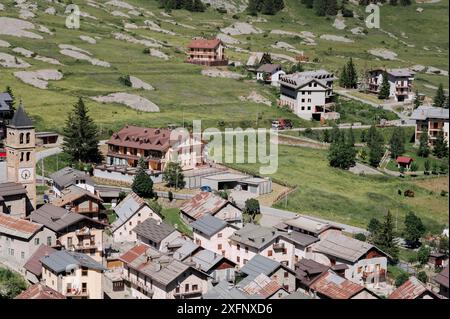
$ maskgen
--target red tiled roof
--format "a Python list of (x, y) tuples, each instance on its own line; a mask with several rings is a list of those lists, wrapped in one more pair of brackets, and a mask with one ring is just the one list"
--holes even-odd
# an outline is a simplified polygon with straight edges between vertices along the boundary
[(42, 225), (22, 219), (10, 216), (4, 214), (0, 214), (0, 231), (12, 235), (29, 238), (40, 229), (41, 229)]
[(121, 256), (119, 259), (125, 263), (130, 263), (135, 260), (135, 259), (141, 255), (146, 252), (149, 247), (150, 246), (148, 246), (144, 244), (140, 244), (135, 246)]
[(60, 293), (48, 287), (41, 283), (36, 283), (15, 297), (15, 299), (66, 299), (66, 297)]
[(191, 217), (196, 220), (201, 218), (206, 214), (214, 215), (215, 214), (228, 203), (228, 201), (210, 192), (201, 192), (185, 203), (181, 206), (180, 210)]
[(434, 294), (427, 289), (426, 286), (415, 277), (411, 277), (404, 283), (393, 292), (387, 299), (415, 299), (421, 297), (424, 293), (428, 292), (428, 294), (434, 297)]
[(349, 299), (364, 290), (364, 287), (352, 282), (349, 280), (341, 277), (331, 272), (327, 272), (315, 281), (310, 287), (313, 290), (332, 299)]
[(49, 255), (56, 251), (56, 250), (46, 245), (41, 245), (35, 252), (28, 260), (25, 264), (24, 267), (26, 270), (32, 273), (37, 276), (40, 276), (42, 273), (42, 265), (40, 261), (41, 258), (47, 255)]
[(188, 48), (210, 49), (214, 49), (215, 48), (220, 44), (221, 44), (221, 40), (219, 39), (208, 40), (206, 39), (194, 39), (196, 40), (192, 40), (190, 44), (189, 43)]
[(129, 147), (140, 149), (161, 151), (165, 152), (170, 146), (170, 140), (171, 130), (167, 129), (149, 128), (140, 127), (127, 125), (118, 132), (113, 134), (111, 138), (108, 140), (107, 144), (118, 146)]
[(397, 156), (396, 162), (400, 164), (407, 164), (411, 163), (414, 159), (406, 156), (399, 156), (398, 158)]

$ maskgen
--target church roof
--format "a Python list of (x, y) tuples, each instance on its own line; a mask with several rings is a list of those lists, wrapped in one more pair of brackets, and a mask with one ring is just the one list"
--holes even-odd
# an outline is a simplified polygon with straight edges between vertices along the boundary
[(32, 121), (28, 116), (25, 111), (22, 105), (21, 104), (18, 108), (9, 124), (10, 127), (23, 128), (30, 127), (30, 128), (34, 126)]

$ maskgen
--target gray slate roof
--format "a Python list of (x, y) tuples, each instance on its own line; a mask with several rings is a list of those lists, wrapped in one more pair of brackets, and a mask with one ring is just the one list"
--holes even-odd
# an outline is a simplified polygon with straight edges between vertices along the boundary
[(93, 180), (89, 175), (82, 171), (70, 167), (66, 167), (50, 175), (50, 177), (55, 183), (64, 188), (65, 188), (71, 185), (76, 184), (76, 180), (84, 179), (86, 182), (86, 184), (93, 185), (95, 184)]
[(40, 259), (41, 263), (53, 271), (57, 273), (65, 272), (68, 267), (74, 265), (91, 269), (102, 270), (106, 269), (99, 263), (89, 256), (85, 254), (76, 252), (62, 250), (53, 253)]
[(209, 288), (207, 293), (203, 295), (203, 299), (264, 299), (260, 296), (256, 295), (250, 296), (236, 287), (229, 283), (225, 281), (220, 281), (217, 285), (210, 289)]
[(31, 221), (39, 223), (52, 230), (56, 232), (64, 231), (64, 229), (83, 220), (88, 218), (81, 214), (70, 212), (63, 208), (55, 206), (51, 204), (45, 204), (30, 214), (29, 218)]
[(376, 247), (368, 243), (358, 240), (344, 235), (340, 233), (330, 233), (313, 246), (314, 251), (318, 252), (338, 258), (343, 260), (348, 261), (353, 263), (357, 261), (365, 254), (371, 249)]
[(0, 200), (2, 200), (2, 197), (16, 195), (27, 194), (27, 192), (25, 188), (22, 184), (11, 182), (7, 182), (5, 183), (0, 183)]
[(186, 258), (192, 255), (200, 246), (189, 240), (184, 240), (184, 242), (181, 247), (176, 250), (173, 254), (173, 258), (182, 261)]
[(280, 235), (283, 237), (295, 243), (296, 244), (306, 247), (314, 243), (319, 241), (319, 238), (317, 237), (302, 233), (296, 231), (292, 231), (292, 232)]
[(255, 255), (252, 259), (247, 262), (241, 269), (240, 271), (245, 274), (249, 276), (254, 278), (260, 274), (264, 274), (268, 276), (281, 267), (280, 263), (261, 255)]
[(274, 73), (278, 70), (281, 70), (281, 65), (279, 64), (262, 64), (257, 70), (257, 72), (269, 73), (273, 74)]
[(212, 251), (208, 250), (205, 249), (198, 252), (192, 257), (192, 259), (201, 270), (207, 273), (208, 272), (216, 265), (225, 258), (225, 257)]
[(412, 112), (411, 119), (416, 120), (437, 119), (440, 119), (449, 120), (449, 109), (438, 107), (425, 106), (421, 106), (416, 109)]
[(191, 226), (194, 230), (202, 233), (206, 235), (211, 237), (212, 236), (223, 229), (227, 226), (227, 222), (224, 221), (209, 214), (205, 214), (204, 216), (191, 224)]
[(281, 233), (273, 228), (264, 227), (253, 224), (246, 224), (245, 226), (234, 233), (230, 238), (230, 239), (235, 241), (241, 244), (261, 249), (272, 243)]
[(137, 234), (155, 243), (159, 243), (168, 236), (176, 230), (173, 226), (163, 221), (160, 222), (152, 218), (148, 218), (143, 222), (138, 225), (132, 230)]
[(147, 205), (144, 199), (139, 196), (133, 192), (132, 192), (126, 196), (114, 209), (114, 211), (118, 217), (115, 222), (111, 225), (114, 231), (121, 226), (141, 208), (142, 206)]
[(26, 113), (22, 105), (20, 105), (16, 111), (13, 117), (9, 123), (8, 126), (18, 128), (30, 128), (34, 127), (33, 123)]
[(7, 92), (2, 92), (4, 93), (0, 93), (0, 111), (7, 112), (11, 110), (9, 103), (12, 102), (12, 98), (11, 97)]

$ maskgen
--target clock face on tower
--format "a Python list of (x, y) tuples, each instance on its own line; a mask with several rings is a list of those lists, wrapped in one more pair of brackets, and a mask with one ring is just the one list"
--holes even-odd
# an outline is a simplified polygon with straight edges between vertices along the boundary
[(20, 182), (24, 182), (31, 181), (33, 178), (33, 169), (31, 168), (22, 168), (20, 169), (19, 170), (19, 180)]

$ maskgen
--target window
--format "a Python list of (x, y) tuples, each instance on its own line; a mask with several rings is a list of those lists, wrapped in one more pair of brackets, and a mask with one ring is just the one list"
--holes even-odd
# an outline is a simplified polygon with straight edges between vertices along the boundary
[(309, 106), (308, 105), (307, 110), (311, 110), (311, 106)]
[(248, 253), (249, 249), (248, 247), (245, 247), (245, 253)]
[(247, 259), (244, 259), (243, 262), (244, 266), (248, 261)]
[(222, 233), (218, 233), (218, 238), (222, 238)]
[(237, 257), (237, 261), (239, 264), (240, 261), (240, 257), (238, 255)]
[(48, 236), (47, 239), (47, 246), (51, 246), (52, 245), (52, 241), (51, 236)]
[(288, 272), (284, 272), (284, 278), (288, 278), (289, 277), (289, 273)]
[(25, 254), (22, 250), (21, 255), (21, 259), (25, 259)]
[(236, 245), (238, 252), (240, 249), (240, 245), (238, 243), (237, 246)]
[(305, 99), (301, 99), (301, 102), (304, 103), (305, 101)]
[(130, 220), (129, 225), (132, 226), (132, 222)]
[(82, 292), (85, 293), (87, 292), (87, 283), (82, 283)]
[(35, 238), (34, 241), (35, 245), (39, 245), (39, 238)]
[(192, 285), (192, 289), (193, 291), (197, 291), (198, 289), (198, 285)]
[(20, 154), (20, 162), (23, 162), (24, 158), (24, 154), (22, 151)]
[(141, 217), (141, 213), (138, 213), (138, 217)]
[(287, 254), (287, 248), (284, 248), (283, 250), (283, 254)]
[(311, 103), (311, 99), (309, 97), (308, 102)]
[(26, 154), (26, 161), (30, 161), (30, 154), (32, 153), (28, 152)]
[(175, 292), (175, 293), (179, 293), (180, 292), (180, 288), (178, 287), (176, 287)]
[(27, 144), (30, 143), (31, 137), (30, 139), (31, 135), (28, 131), (28, 133), (26, 133), (26, 142)]
[(185, 284), (185, 292), (189, 292), (189, 284)]
[(10, 255), (13, 256), (14, 256), (14, 249), (10, 249)]
[(88, 276), (88, 268), (84, 267), (82, 267), (81, 275), (84, 276)]
[(222, 244), (218, 244), (217, 248), (218, 250), (222, 250)]
[(302, 105), (301, 110), (304, 111), (305, 109), (304, 105), (303, 107)]
[(20, 133), (19, 138), (19, 143), (22, 144), (23, 144), (24, 140), (24, 133)]
[(273, 253), (272, 250), (268, 250), (268, 254), (267, 252), (268, 257), (272, 256)]

